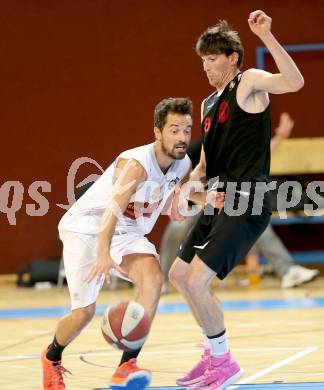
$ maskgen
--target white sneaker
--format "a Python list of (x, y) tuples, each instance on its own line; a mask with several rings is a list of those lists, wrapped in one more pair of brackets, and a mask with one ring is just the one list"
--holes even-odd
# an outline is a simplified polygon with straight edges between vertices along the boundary
[(283, 276), (281, 284), (282, 289), (283, 288), (291, 288), (296, 287), (302, 284), (310, 281), (317, 277), (320, 273), (319, 270), (313, 269), (308, 269), (304, 267), (297, 265), (293, 265), (295, 266), (290, 267), (287, 273)]

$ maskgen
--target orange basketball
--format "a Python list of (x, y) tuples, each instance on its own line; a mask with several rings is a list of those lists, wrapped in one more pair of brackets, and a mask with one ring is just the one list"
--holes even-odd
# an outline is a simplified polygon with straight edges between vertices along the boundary
[(144, 343), (148, 335), (150, 327), (150, 321), (148, 315), (142, 305), (133, 301), (124, 301), (109, 307), (108, 307), (102, 317), (101, 326), (102, 334), (106, 341), (114, 347), (124, 351), (129, 351), (139, 349)]

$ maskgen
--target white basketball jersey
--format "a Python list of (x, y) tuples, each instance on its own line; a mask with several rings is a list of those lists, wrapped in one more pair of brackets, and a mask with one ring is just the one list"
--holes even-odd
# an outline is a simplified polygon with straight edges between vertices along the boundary
[(129, 231), (139, 230), (144, 234), (148, 234), (153, 228), (167, 200), (172, 193), (175, 185), (186, 176), (190, 168), (191, 163), (187, 154), (183, 160), (175, 160), (165, 174), (161, 170), (157, 161), (154, 149), (154, 143), (128, 150), (120, 154), (117, 158), (100, 177), (70, 209), (66, 213), (61, 220), (59, 224), (59, 229), (89, 234), (99, 234), (101, 226), (103, 214), (107, 207), (112, 193), (114, 169), (118, 159), (133, 159), (138, 161), (147, 172), (147, 179), (132, 196), (126, 209), (122, 216), (120, 216), (115, 229), (123, 229)]

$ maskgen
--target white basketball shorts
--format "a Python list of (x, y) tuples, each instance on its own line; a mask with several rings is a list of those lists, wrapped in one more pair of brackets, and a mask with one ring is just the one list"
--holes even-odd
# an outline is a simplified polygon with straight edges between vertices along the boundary
[[(98, 236), (60, 230), (60, 237), (63, 243), (63, 255), (65, 271), (67, 281), (71, 299), (71, 306), (72, 310), (79, 308), (85, 307), (95, 302), (105, 279), (104, 274), (99, 284), (94, 278), (89, 284), (84, 281), (96, 260), (98, 244)], [(111, 244), (111, 256), (117, 264), (121, 264), (123, 257), (129, 254), (138, 253), (152, 254), (159, 261), (159, 256), (154, 245), (142, 234), (138, 232), (130, 232), (126, 234), (115, 234), (112, 239)], [(110, 273), (124, 279), (129, 280), (113, 269)]]

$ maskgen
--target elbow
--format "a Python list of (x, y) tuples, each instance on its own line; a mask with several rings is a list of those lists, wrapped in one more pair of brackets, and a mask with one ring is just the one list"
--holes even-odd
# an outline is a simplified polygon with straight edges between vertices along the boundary
[(302, 75), (300, 75), (300, 77), (293, 83), (292, 88), (292, 92), (296, 92), (303, 88), (304, 84), (305, 84), (304, 79)]
[(205, 160), (200, 160), (202, 161), (199, 161), (198, 167), (201, 172), (205, 172), (206, 168), (206, 164)]
[(200, 163), (198, 167), (199, 177), (200, 180), (202, 176), (203, 177), (204, 177), (206, 173), (206, 165), (204, 163)]

